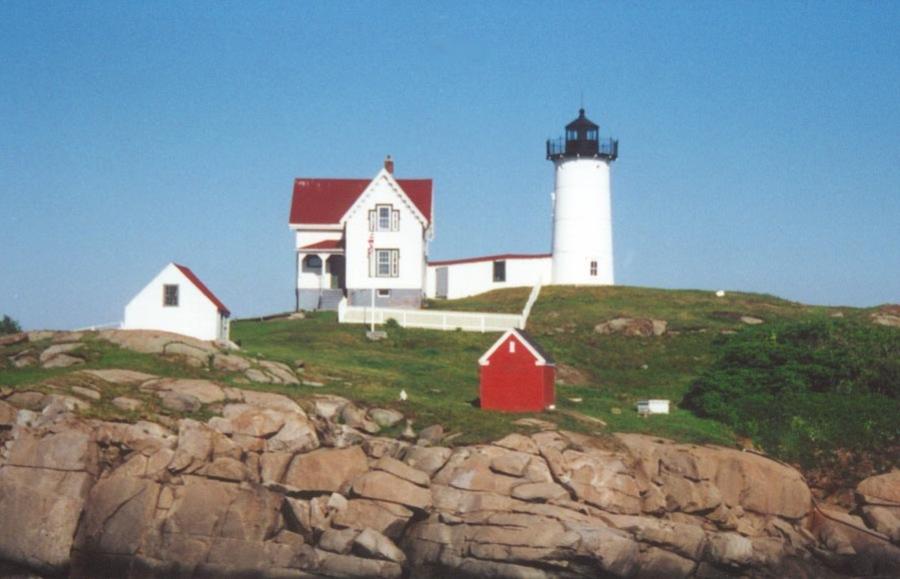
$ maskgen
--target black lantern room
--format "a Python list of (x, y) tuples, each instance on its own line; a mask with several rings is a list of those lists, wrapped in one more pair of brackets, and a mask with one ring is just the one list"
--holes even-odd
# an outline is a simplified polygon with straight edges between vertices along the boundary
[(562, 158), (590, 158), (594, 157), (607, 159), (611, 161), (616, 159), (618, 155), (618, 141), (614, 139), (608, 139), (601, 141), (599, 137), (599, 126), (586, 117), (583, 107), (579, 112), (579, 116), (565, 127), (565, 138), (547, 140), (547, 158), (554, 160)]

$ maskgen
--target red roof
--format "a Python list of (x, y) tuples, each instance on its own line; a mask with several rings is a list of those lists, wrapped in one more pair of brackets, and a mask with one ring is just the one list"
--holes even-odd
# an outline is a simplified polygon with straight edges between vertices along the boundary
[(429, 261), (428, 266), (438, 266), (491, 261), (504, 260), (533, 259), (550, 258), (553, 254), (502, 254), (458, 259), (435, 261)]
[[(295, 180), (289, 224), (337, 224), (341, 218), (359, 197), (372, 180), (364, 179), (319, 179), (299, 178)], [(432, 216), (432, 179), (398, 179), (397, 183), (429, 223)]]
[(341, 240), (325, 240), (301, 247), (300, 249), (305, 250), (319, 249), (326, 250), (330, 250), (341, 249), (343, 246)]
[(212, 302), (216, 306), (219, 312), (226, 316), (230, 316), (230, 312), (227, 308), (198, 277), (194, 274), (190, 268), (177, 264), (173, 264)]

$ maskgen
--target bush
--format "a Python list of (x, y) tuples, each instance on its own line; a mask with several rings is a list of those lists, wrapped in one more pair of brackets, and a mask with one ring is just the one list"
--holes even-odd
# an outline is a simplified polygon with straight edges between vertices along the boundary
[(826, 465), (840, 449), (868, 454), (884, 468), (897, 461), (897, 450), (900, 443), (900, 343), (900, 332), (894, 329), (857, 322), (829, 319), (810, 322), (780, 324), (746, 329), (716, 343), (717, 356), (713, 365), (692, 384), (682, 403), (700, 415), (724, 422), (740, 433), (749, 436), (770, 453), (808, 467)]
[(4, 315), (0, 324), (0, 335), (18, 333), (22, 331), (19, 323), (15, 320), (11, 318), (8, 315)]

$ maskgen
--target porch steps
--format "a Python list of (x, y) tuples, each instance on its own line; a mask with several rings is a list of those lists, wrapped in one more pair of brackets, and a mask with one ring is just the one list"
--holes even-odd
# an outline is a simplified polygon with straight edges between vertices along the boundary
[(335, 311), (338, 309), (338, 305), (343, 297), (343, 292), (340, 290), (326, 290), (321, 293), (318, 310)]

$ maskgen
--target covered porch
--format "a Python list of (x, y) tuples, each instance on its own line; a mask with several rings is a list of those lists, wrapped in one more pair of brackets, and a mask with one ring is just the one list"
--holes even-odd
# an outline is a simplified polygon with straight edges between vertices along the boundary
[(296, 310), (336, 310), (340, 301), (345, 296), (346, 284), (346, 272), (344, 250), (340, 240), (329, 240), (300, 248), (297, 255), (298, 277)]

